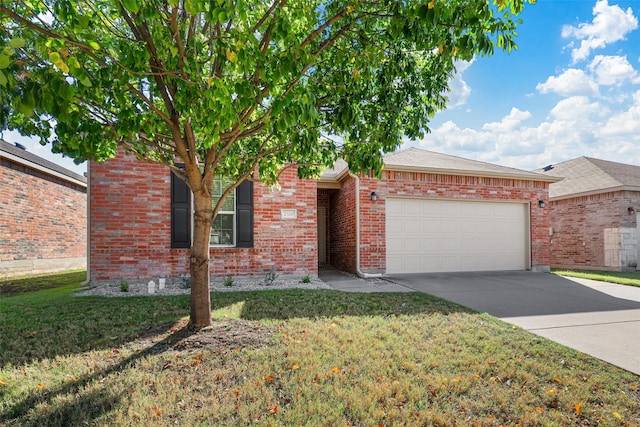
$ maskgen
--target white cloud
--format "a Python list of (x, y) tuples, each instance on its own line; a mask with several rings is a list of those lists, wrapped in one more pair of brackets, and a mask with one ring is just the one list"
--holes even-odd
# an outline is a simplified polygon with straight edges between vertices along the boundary
[(504, 132), (511, 131), (519, 127), (520, 124), (525, 120), (531, 117), (531, 113), (528, 111), (522, 111), (515, 107), (513, 107), (509, 114), (503, 118), (500, 122), (493, 122), (487, 123), (482, 126), (482, 129), (493, 132)]
[(554, 92), (564, 96), (587, 95), (598, 95), (598, 84), (581, 69), (570, 68), (558, 76), (550, 76), (546, 82), (537, 84), (536, 89), (542, 93)]
[(432, 133), (417, 143), (427, 149), (468, 158), (529, 170), (582, 156), (588, 156), (620, 162), (640, 165), (640, 67), (634, 62), (635, 50), (607, 55), (600, 53), (593, 55), (594, 51), (626, 38), (632, 31), (638, 28), (638, 20), (631, 9), (623, 9), (604, 0), (599, 0), (594, 4), (592, 21), (564, 27), (562, 33), (572, 51), (573, 62), (585, 61), (579, 65), (573, 65), (537, 84), (535, 93), (526, 95), (529, 100), (539, 95), (551, 93), (559, 95), (559, 101), (540, 112), (549, 97), (539, 103), (529, 101), (519, 108), (514, 106), (506, 115), (469, 128), (454, 119), (432, 129)]
[(453, 78), (450, 82), (450, 89), (448, 95), (447, 108), (453, 108), (466, 104), (467, 100), (471, 94), (471, 89), (463, 78), (463, 74), (473, 63), (475, 59), (470, 60), (472, 61), (459, 61), (455, 63), (456, 72)]
[(597, 135), (604, 139), (608, 139), (611, 143), (616, 144), (622, 142), (636, 142), (640, 141), (640, 91), (636, 91), (633, 96), (634, 103), (626, 110), (618, 112), (611, 116), (598, 131)]
[(608, 110), (596, 102), (589, 102), (589, 98), (585, 96), (576, 96), (574, 97), (566, 98), (560, 101), (554, 106), (550, 112), (551, 118), (555, 120), (568, 121), (577, 121), (592, 120), (594, 116), (601, 116)]
[[(492, 143), (474, 129), (465, 128), (461, 130), (453, 121), (447, 121), (437, 128), (432, 130), (431, 134), (429, 134), (419, 145), (426, 145), (442, 147), (448, 150), (467, 152), (478, 152), (492, 150)], [(429, 143), (422, 143), (425, 141), (429, 141)]]
[(588, 68), (595, 76), (598, 84), (605, 85), (619, 85), (626, 81), (630, 81), (633, 83), (640, 83), (640, 78), (637, 72), (629, 62), (626, 56), (611, 56), (597, 55), (589, 65)]
[(638, 21), (630, 7), (624, 10), (617, 5), (609, 6), (608, 0), (598, 0), (593, 9), (593, 21), (590, 23), (581, 23), (576, 26), (572, 26), (568, 25), (563, 27), (561, 35), (565, 38), (574, 38), (580, 41), (580, 46), (572, 49), (572, 58), (574, 63), (586, 59), (594, 49), (603, 48), (608, 44), (625, 39), (627, 34), (638, 27)]
[(478, 128), (460, 128), (454, 121), (449, 121), (438, 127), (419, 144), (423, 147), (432, 150), (493, 163), (529, 170), (581, 156), (589, 156), (628, 163), (640, 164), (640, 151), (636, 149), (640, 141), (640, 90), (633, 95), (634, 102), (623, 112), (612, 111), (608, 106), (585, 96), (576, 96), (562, 99), (550, 110), (547, 118), (538, 124), (526, 125), (532, 118), (532, 113), (513, 107), (510, 112), (498, 121), (487, 123)]

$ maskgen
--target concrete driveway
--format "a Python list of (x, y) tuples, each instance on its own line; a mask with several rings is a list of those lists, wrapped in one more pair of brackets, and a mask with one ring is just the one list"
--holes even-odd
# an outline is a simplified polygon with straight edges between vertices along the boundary
[(519, 271), (513, 272), (422, 274), (391, 275), (385, 278), (399, 285), (446, 299), (482, 312), (486, 312), (534, 333), (598, 358), (640, 375), (640, 288), (605, 283), (582, 279), (567, 278), (547, 273)]

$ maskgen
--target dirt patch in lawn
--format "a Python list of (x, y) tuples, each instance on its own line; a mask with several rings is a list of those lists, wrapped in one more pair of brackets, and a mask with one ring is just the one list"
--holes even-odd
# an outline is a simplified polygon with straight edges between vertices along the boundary
[(257, 349), (269, 346), (273, 331), (258, 322), (234, 319), (227, 320), (214, 320), (211, 326), (203, 328), (189, 326), (187, 320), (180, 320), (172, 325), (165, 325), (148, 330), (144, 335), (132, 343), (133, 347), (146, 350), (152, 353), (158, 353), (168, 351), (186, 352), (207, 349), (220, 352), (224, 352), (242, 349)]

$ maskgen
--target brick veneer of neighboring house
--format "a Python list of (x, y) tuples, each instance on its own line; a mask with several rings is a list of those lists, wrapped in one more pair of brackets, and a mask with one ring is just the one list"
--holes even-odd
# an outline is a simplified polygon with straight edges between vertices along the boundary
[(0, 140), (0, 192), (3, 196), (0, 200), (0, 277), (55, 272), (73, 269), (86, 269), (86, 214), (86, 178), (13, 145)]
[(553, 238), (551, 242), (552, 266), (557, 268), (635, 270), (638, 264), (637, 253), (637, 238), (636, 214), (629, 215), (628, 206), (640, 206), (640, 192), (632, 191), (618, 191), (555, 201), (550, 202), (550, 216), (553, 229)]
[(638, 227), (637, 213), (640, 208), (640, 167), (636, 166), (587, 157), (581, 157), (553, 165), (537, 171), (552, 176), (562, 177), (565, 179), (550, 185), (550, 223), (552, 236), (551, 243), (551, 266), (559, 268), (593, 269), (600, 270), (636, 270), (638, 265)]
[[(189, 266), (188, 261), (189, 249), (171, 248), (171, 172), (167, 167), (145, 163), (120, 153), (117, 157), (100, 164), (90, 163), (90, 223), (90, 276), (92, 281), (176, 277), (188, 274)], [(211, 247), (210, 275), (220, 277), (231, 276), (264, 275), (273, 268), (277, 274), (296, 275), (317, 275), (317, 227), (316, 223), (317, 189), (315, 180), (298, 180), (295, 168), (290, 168), (281, 175), (280, 188), (272, 190), (261, 183), (254, 183), (253, 200), (253, 248)], [(282, 209), (295, 214), (296, 218), (283, 219)]]

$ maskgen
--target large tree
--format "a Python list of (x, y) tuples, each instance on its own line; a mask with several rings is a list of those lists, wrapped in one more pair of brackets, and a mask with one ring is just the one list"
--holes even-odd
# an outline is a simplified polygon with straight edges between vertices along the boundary
[[(282, 167), (295, 163), (301, 176), (311, 176), (343, 156), (353, 171), (381, 170), (381, 154), (398, 148), (402, 139), (422, 137), (430, 117), (446, 106), (446, 95), (456, 60), (469, 60), (475, 55), (491, 55), (495, 46), (510, 52), (515, 46), (517, 17), (525, 0), (409, 0), (90, 0), (0, 1), (0, 129), (18, 129), (22, 134), (38, 136), (41, 142), (80, 161), (88, 159), (101, 161), (114, 156), (120, 147), (142, 160), (168, 165), (193, 191), (194, 233), (190, 259), (191, 289), (191, 323), (201, 326), (210, 324), (209, 251), (211, 225), (225, 198), (246, 178), (274, 184)], [(233, 183), (212, 207), (212, 183), (215, 175), (229, 177)]]

